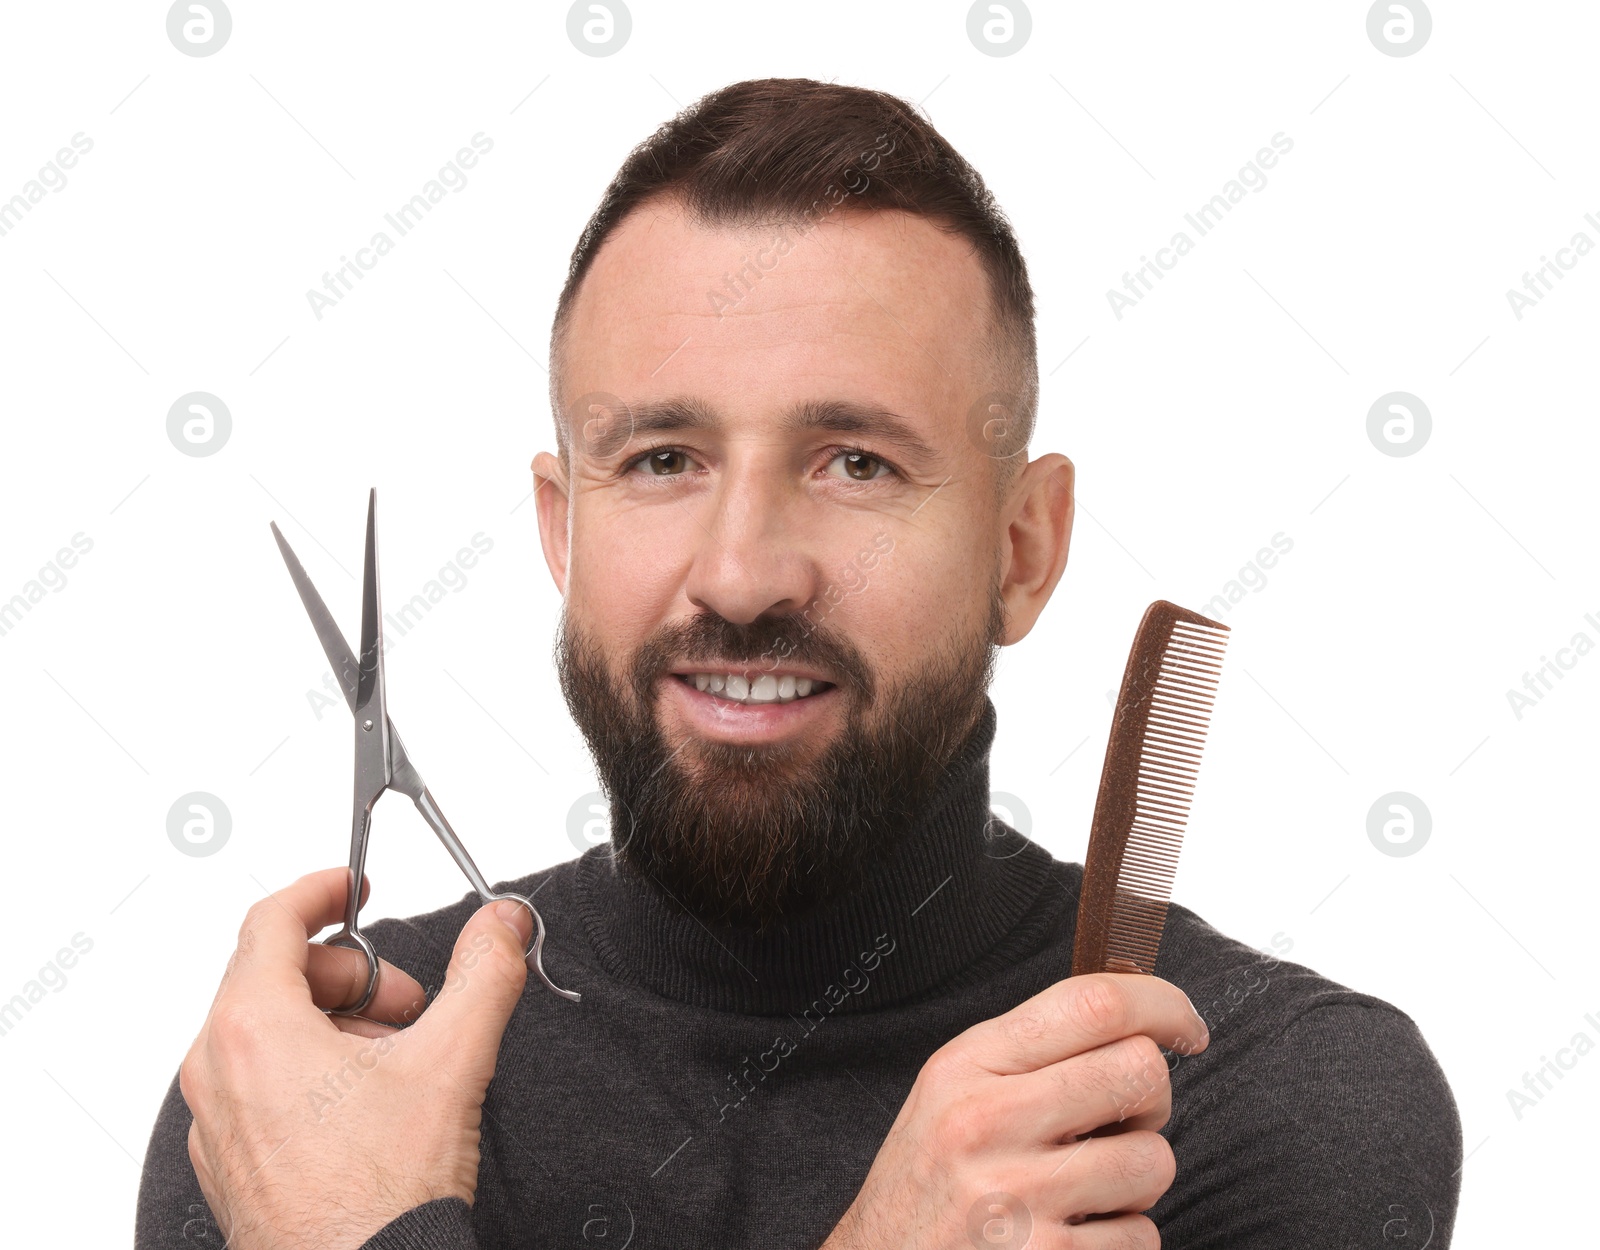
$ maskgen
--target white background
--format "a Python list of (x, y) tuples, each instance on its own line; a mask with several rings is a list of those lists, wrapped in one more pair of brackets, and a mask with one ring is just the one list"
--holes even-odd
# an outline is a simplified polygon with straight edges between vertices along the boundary
[[(1114, 688), (1140, 611), (1156, 597), (1200, 607), (1281, 531), (1294, 547), (1225, 618), (1235, 633), (1175, 897), (1223, 931), (1260, 948), (1286, 934), (1295, 960), (1399, 1005), (1421, 1025), (1457, 1091), (1468, 1156), (1456, 1246), (1557, 1240), (1588, 1189), (1600, 1058), (1586, 1057), (1519, 1120), (1506, 1093), (1581, 1031), (1600, 1042), (1592, 941), (1596, 657), (1586, 657), (1519, 720), (1505, 695), (1600, 614), (1593, 553), (1593, 358), (1600, 256), (1585, 257), (1519, 321), (1505, 295), (1581, 229), (1599, 245), (1594, 5), (1435, 5), (1428, 45), (1406, 58), (1376, 51), (1360, 4), (1036, 5), (1031, 40), (1010, 57), (976, 51), (960, 4), (636, 4), (628, 45), (602, 59), (575, 50), (561, 5), (239, 3), (228, 45), (206, 58), (175, 51), (159, 4), (8, 5), (0, 38), (0, 200), (18, 193), (80, 131), (94, 147), (0, 242), (1, 600), (19, 592), (76, 532), (94, 547), (0, 642), (7, 831), (0, 1001), (19, 991), (79, 932), (94, 947), (0, 1042), (8, 1240), (51, 1231), (87, 1245), (129, 1240), (140, 1160), (159, 1100), (201, 1021), (247, 905), (306, 871), (345, 860), (350, 724), (342, 703), (316, 716), (308, 700), (326, 667), (267, 530), (277, 520), (353, 637), (366, 488), (379, 487), (385, 597), (413, 595), (481, 531), (494, 548), (389, 656), (394, 719), (478, 863), (499, 880), (575, 856), (566, 814), (595, 784), (549, 662), (559, 602), (538, 548), (528, 460), (552, 442), (544, 371), (549, 318), (576, 236), (628, 148), (698, 95), (741, 77), (806, 76), (883, 88), (915, 101), (986, 177), (1015, 225), (1036, 285), (1043, 397), (1033, 454), (1059, 449), (1076, 461), (1081, 503), (1069, 569), (1037, 629), (1002, 660), (992, 788), (1021, 799), (1034, 837), (1062, 858), (1082, 860)], [(404, 800), (389, 799), (376, 820), (369, 916), (413, 914), (458, 899), (466, 885)], [(434, 212), (319, 322), (305, 296), (480, 130), (495, 146)], [(1249, 196), (1120, 321), (1105, 296), (1280, 131), (1294, 146)], [(1403, 459), (1379, 453), (1365, 432), (1372, 401), (1399, 389), (1423, 398), (1434, 420), (1427, 446)], [(218, 795), (232, 815), (231, 839), (212, 857), (181, 855), (167, 837), (167, 809), (190, 790)], [(233, 434), (214, 456), (182, 456), (166, 437), (167, 408), (196, 389), (227, 402)], [(1367, 809), (1391, 790), (1415, 794), (1432, 813), (1432, 838), (1413, 856), (1382, 855), (1367, 836)]]

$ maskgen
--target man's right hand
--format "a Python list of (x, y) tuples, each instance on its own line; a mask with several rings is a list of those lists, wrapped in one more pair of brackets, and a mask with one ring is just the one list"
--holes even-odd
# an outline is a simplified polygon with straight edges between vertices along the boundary
[(1062, 980), (1001, 1016), (977, 1024), (938, 1049), (923, 1066), (860, 1191), (821, 1250), (966, 1250), (970, 1247), (1030, 1245), (1028, 1250), (1158, 1248), (1159, 1232), (1141, 1212), (1155, 1204), (1176, 1175), (1172, 1149), (1158, 1133), (1171, 1111), (1168, 1061), (1161, 1048), (1187, 1055), (1205, 1049), (1210, 1035), (1185, 995), (1167, 980), (1136, 974), (1090, 974)]
[(421, 984), (392, 964), (382, 963), (376, 991), (363, 1016), (334, 1016), (326, 1010), (349, 1001), (365, 982), (365, 960), (310, 938), (345, 915), (349, 870), (341, 866), (309, 874), (251, 907), (210, 1012), (179, 1070), (179, 1088), (193, 1114), (187, 1143), (196, 1180), (226, 1245), (237, 1250), (326, 1249), (358, 1248), (406, 1211), (440, 1197), (473, 1203), (478, 1179), (482, 1106), (508, 1022), (523, 992), (527, 975), (524, 953), (533, 922), (527, 908), (504, 901), (479, 908), (458, 937), (444, 982), (430, 1006)]

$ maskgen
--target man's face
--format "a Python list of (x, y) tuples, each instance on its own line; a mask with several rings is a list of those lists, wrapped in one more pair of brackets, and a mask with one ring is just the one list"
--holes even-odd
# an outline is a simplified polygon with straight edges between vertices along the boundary
[[(560, 381), (571, 449), (570, 473), (547, 453), (535, 460), (546, 558), (565, 597), (558, 657), (563, 689), (613, 802), (613, 839), (620, 853), (686, 907), (706, 916), (763, 925), (845, 887), (867, 860), (902, 836), (981, 710), (995, 645), (1022, 636), (1033, 621), (1011, 622), (1001, 587), (1011, 562), (1005, 506), (995, 506), (995, 465), (968, 436), (968, 412), (981, 395), (1008, 387), (988, 372), (988, 286), (967, 245), (919, 218), (899, 213), (838, 213), (806, 235), (794, 227), (745, 231), (699, 228), (666, 204), (637, 209), (607, 238), (575, 300)], [(724, 280), (745, 268), (744, 294)]]

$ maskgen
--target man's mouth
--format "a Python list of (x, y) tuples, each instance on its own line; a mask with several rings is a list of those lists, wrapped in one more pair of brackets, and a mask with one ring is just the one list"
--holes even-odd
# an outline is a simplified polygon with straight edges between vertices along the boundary
[(784, 704), (811, 697), (833, 688), (833, 684), (810, 675), (802, 675), (792, 672), (764, 673), (752, 676), (746, 673), (704, 670), (687, 670), (670, 675), (701, 692), (713, 695), (725, 701), (747, 705)]

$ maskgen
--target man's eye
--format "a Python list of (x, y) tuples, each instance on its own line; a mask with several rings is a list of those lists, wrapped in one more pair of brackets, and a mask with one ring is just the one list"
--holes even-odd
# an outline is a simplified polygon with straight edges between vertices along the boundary
[(642, 465), (654, 476), (673, 476), (681, 474), (690, 462), (686, 453), (676, 448), (659, 448), (637, 458), (628, 465), (629, 470)]
[(886, 462), (865, 452), (857, 451), (844, 451), (835, 456), (828, 467), (841, 463), (845, 475), (852, 480), (867, 482), (877, 480), (892, 472)]

